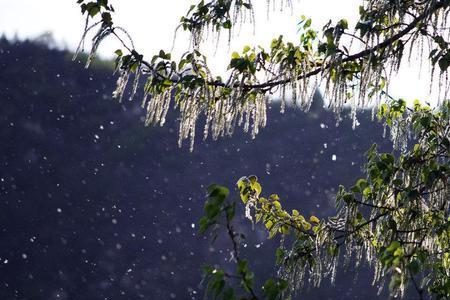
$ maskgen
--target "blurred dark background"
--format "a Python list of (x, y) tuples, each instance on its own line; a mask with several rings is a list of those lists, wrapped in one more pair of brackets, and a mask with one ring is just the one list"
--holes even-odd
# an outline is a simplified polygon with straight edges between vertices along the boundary
[[(164, 127), (143, 127), (144, 112), (139, 106), (140, 101), (118, 103), (110, 98), (115, 82), (111, 62), (99, 61), (86, 71), (82, 59), (72, 62), (72, 54), (55, 48), (42, 41), (9, 41), (3, 38), (0, 45), (0, 299), (204, 299), (201, 284), (201, 266), (206, 263), (222, 263), (229, 258), (230, 243), (224, 238), (211, 245), (208, 237), (199, 236), (197, 223), (202, 214), (206, 186), (214, 182), (232, 188), (242, 175), (257, 174), (266, 193), (278, 193), (287, 209), (296, 208), (306, 215), (331, 216), (334, 212), (334, 195), (339, 184), (350, 185), (362, 174), (361, 169), (365, 161), (364, 153), (375, 141), (384, 150), (390, 151), (390, 144), (382, 138), (381, 124), (371, 121), (370, 111), (359, 114), (360, 126), (353, 130), (347, 113), (343, 113), (344, 121), (336, 128), (336, 117), (324, 108), (318, 96), (308, 114), (290, 107), (284, 115), (279, 113), (279, 107), (275, 102), (268, 113), (268, 126), (254, 139), (238, 130), (233, 137), (213, 142), (197, 140), (194, 152), (177, 146), (177, 119), (173, 112)], [(372, 274), (363, 268), (358, 277), (353, 269), (339, 273), (337, 283), (333, 286), (326, 279), (320, 288), (301, 291), (296, 299), (377, 299), (377, 287), (370, 287)], [(261, 279), (276, 275), (274, 249), (279, 245), (277, 240), (268, 240), (265, 231), (257, 226), (254, 232), (248, 222), (239, 216), (237, 227), (248, 235), (249, 240), (242, 253), (252, 259), (252, 267)]]

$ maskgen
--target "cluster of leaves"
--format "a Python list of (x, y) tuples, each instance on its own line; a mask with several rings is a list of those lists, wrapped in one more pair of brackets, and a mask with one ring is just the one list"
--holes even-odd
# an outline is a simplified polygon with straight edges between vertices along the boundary
[(221, 0), (206, 2), (202, 0), (196, 5), (191, 5), (191, 6), (186, 16), (181, 17), (180, 21), (180, 25), (185, 31), (189, 31), (193, 33), (203, 31), (204, 28), (208, 27), (212, 27), (213, 30), (220, 31), (221, 28), (230, 30), (235, 21), (231, 12), (233, 7), (236, 13), (242, 9), (250, 10), (252, 7), (251, 1), (246, 1), (238, 0), (234, 1), (226, 0)]
[(430, 52), (430, 57), (433, 64), (434, 66), (437, 62), (441, 70), (442, 71), (443, 71), (447, 70), (450, 65), (450, 45), (441, 35), (437, 34), (433, 36), (433, 40), (434, 40), (437, 47)]
[[(203, 267), (204, 279), (206, 282), (206, 296), (210, 299), (218, 299), (229, 300), (242, 299), (255, 300), (259, 299), (276, 300), (287, 300), (288, 298), (283, 297), (283, 293), (287, 288), (287, 281), (280, 279), (267, 279), (261, 289), (255, 287), (255, 274), (250, 270), (248, 260), (242, 258), (239, 250), (240, 242), (245, 239), (244, 235), (235, 231), (232, 222), (235, 215), (235, 202), (228, 201), (229, 191), (227, 188), (215, 184), (208, 187), (208, 195), (204, 207), (205, 216), (200, 219), (200, 232), (204, 233), (210, 228), (213, 232), (215, 241), (220, 229), (224, 229), (232, 245), (231, 255), (232, 259), (236, 266), (234, 272), (230, 273), (225, 270), (218, 267), (207, 266)], [(258, 298), (260, 293), (263, 298)]]
[[(272, 194), (267, 198), (260, 196), (262, 189), (260, 184), (258, 181), (256, 176), (253, 175), (248, 177), (243, 177), (238, 181), (237, 186), (240, 192), (240, 196), (247, 209), (247, 217), (253, 221), (251, 216), (254, 215), (256, 223), (262, 221), (269, 232), (269, 238), (273, 238), (278, 233), (285, 235), (290, 234), (292, 230), (297, 237), (310, 234), (318, 229), (318, 226), (312, 226), (312, 224), (317, 224), (321, 221), (315, 216), (310, 216), (309, 221), (297, 211), (294, 209), (291, 214), (282, 208), (279, 196), (276, 194)], [(253, 213), (249, 211), (253, 209)]]
[[(366, 1), (360, 8), (360, 18), (354, 28), (350, 28), (347, 20), (343, 19), (333, 24), (329, 22), (320, 32), (311, 28), (312, 21), (303, 16), (300, 21), (299, 38), (297, 42), (284, 42), (282, 36), (273, 40), (270, 49), (246, 46), (241, 54), (233, 52), (226, 77), (213, 76), (209, 70), (206, 58), (201, 52), (199, 45), (205, 30), (209, 28), (215, 31), (222, 29), (230, 30), (244, 12), (254, 14), (251, 1), (229, 0), (200, 1), (197, 5), (192, 5), (186, 16), (182, 17), (180, 28), (192, 33), (194, 47), (178, 60), (172, 60), (171, 54), (161, 50), (148, 61), (135, 48), (129, 35), (122, 27), (114, 25), (111, 14), (114, 10), (107, 0), (93, 1), (78, 0), (82, 13), (88, 16), (80, 47), (90, 29), (97, 28), (87, 65), (92, 60), (101, 41), (108, 36), (113, 36), (121, 42), (126, 50), (116, 50), (118, 71), (120, 75), (114, 95), (121, 100), (129, 78), (134, 72), (135, 76), (130, 99), (134, 96), (139, 84), (140, 73), (146, 75), (144, 105), (149, 117), (146, 124), (164, 124), (165, 112), (170, 105), (169, 97), (174, 93), (177, 97), (174, 106), (180, 108), (180, 118), (184, 123), (180, 125), (180, 146), (182, 140), (189, 137), (192, 145), (197, 121), (202, 114), (206, 116), (205, 137), (211, 122), (214, 128), (213, 139), (223, 135), (233, 133), (235, 124), (242, 124), (238, 120), (246, 115), (255, 115), (258, 109), (261, 116), (245, 122), (244, 131), (253, 122), (252, 136), (259, 132), (257, 127), (265, 125), (265, 109), (260, 103), (276, 91), (281, 93), (283, 112), (286, 89), (291, 90), (294, 103), (299, 103), (305, 109), (309, 109), (315, 89), (321, 84), (333, 110), (339, 112), (347, 102), (351, 102), (355, 118), (357, 108), (366, 107), (374, 103), (379, 104), (383, 91), (387, 90), (391, 74), (398, 70), (405, 52), (411, 51), (418, 43), (420, 51), (428, 51), (432, 66), (438, 64), (443, 79), (449, 66), (449, 51), (445, 21), (449, 6), (448, 1), (436, 0), (413, 2), (406, 0), (399, 1), (377, 0)], [(161, 100), (153, 105), (147, 105), (147, 96)], [(88, 21), (99, 16), (100, 20), (90, 26)], [(290, 1), (281, 1), (285, 5), (291, 6)], [(424, 47), (419, 45), (426, 44), (430, 46)]]
[[(161, 50), (158, 54), (153, 56), (148, 67), (151, 71), (148, 77), (146, 85), (146, 93), (150, 93), (154, 95), (159, 95), (170, 89), (174, 91), (176, 99), (177, 99), (188, 90), (193, 90), (200, 86), (204, 86), (209, 78), (209, 72), (205, 66), (205, 58), (199, 51), (195, 50), (191, 52), (186, 52), (178, 63), (172, 60), (171, 59), (171, 54)], [(176, 85), (174, 85), (174, 81), (176, 78)]]
[(80, 6), (82, 14), (83, 14), (87, 13), (90, 17), (94, 18), (97, 14), (101, 13), (102, 20), (107, 24), (111, 24), (112, 26), (112, 18), (110, 12), (114, 12), (114, 10), (113, 6), (108, 4), (108, 0), (89, 1), (83, 0), (77, 0), (77, 3), (81, 5)]
[[(378, 115), (395, 132), (395, 126), (409, 126), (406, 132), (411, 132), (413, 145), (402, 153), (378, 153), (375, 144), (367, 153), (366, 178), (360, 178), (349, 190), (340, 185), (336, 198), (337, 214), (323, 221), (312, 215), (308, 220), (296, 210), (289, 213), (283, 209), (278, 195), (273, 194), (267, 198), (261, 197), (262, 187), (255, 176), (243, 177), (237, 183), (241, 199), (246, 208), (246, 217), (253, 222), (263, 222), (271, 239), (279, 233), (283, 236), (290, 234), (290, 239), (281, 238), (283, 243), (276, 253), (276, 263), (280, 265), (281, 278), (287, 282), (291, 291), (301, 286), (299, 280), (306, 281), (308, 276), (318, 286), (322, 277), (335, 276), (336, 266), (341, 258), (347, 263), (354, 259), (358, 267), (362, 261), (372, 266), (375, 273), (374, 282), (383, 287), (387, 279), (392, 296), (403, 296), (408, 286), (413, 286), (421, 299), (426, 292), (439, 299), (447, 299), (450, 295), (450, 111), (450, 102), (445, 102), (441, 108), (433, 110), (416, 102), (413, 108), (408, 108), (403, 100), (399, 100), (383, 106)], [(292, 241), (289, 249), (285, 244), (287, 240)], [(208, 213), (211, 204), (207, 204), (204, 209)], [(206, 218), (201, 223), (209, 224)]]
[[(391, 127), (401, 126), (407, 135), (411, 132), (415, 136), (413, 148), (397, 157), (390, 153), (378, 153), (375, 146), (368, 151), (367, 178), (361, 179), (348, 192), (341, 186), (337, 198), (337, 204), (353, 208), (352, 218), (346, 218), (345, 235), (350, 232), (357, 243), (369, 238), (368, 251), (373, 251), (378, 259), (383, 271), (391, 275), (390, 288), (393, 293), (402, 293), (407, 280), (411, 280), (419, 293), (423, 293), (423, 288), (428, 287), (428, 291), (438, 298), (446, 298), (450, 296), (450, 274), (447, 267), (450, 244), (449, 184), (450, 180), (450, 103), (446, 101), (441, 108), (434, 112), (428, 106), (422, 106), (416, 101), (413, 109), (407, 108), (405, 102), (401, 100), (388, 105), (384, 104), (377, 116)], [(369, 207), (370, 213), (364, 214)]]

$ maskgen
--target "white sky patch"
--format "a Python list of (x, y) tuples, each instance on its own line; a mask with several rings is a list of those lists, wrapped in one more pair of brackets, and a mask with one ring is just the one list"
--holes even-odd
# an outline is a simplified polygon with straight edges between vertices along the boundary
[[(313, 28), (320, 29), (330, 19), (336, 21), (342, 18), (348, 19), (351, 27), (356, 21), (358, 14), (358, 7), (362, 1), (356, 0), (335, 1), (331, 0), (293, 0), (294, 4), (293, 13), (286, 7), (282, 13), (278, 5), (275, 11), (271, 11), (269, 19), (267, 19), (266, 1), (254, 1), (256, 13), (255, 34), (252, 25), (245, 26), (236, 31), (229, 46), (227, 42), (227, 33), (223, 31), (219, 48), (213, 40), (201, 50), (208, 56), (212, 71), (216, 74), (220, 74), (225, 71), (232, 51), (241, 51), (244, 45), (268, 47), (272, 39), (277, 37), (282, 33), (287, 40), (296, 42), (297, 36), (297, 24), (302, 14), (313, 19)], [(36, 37), (45, 32), (52, 32), (55, 39), (58, 43), (72, 50), (75, 49), (82, 33), (84, 19), (75, 0), (13, 0), (0, 0), (0, 33), (10, 37), (17, 35), (19, 38)], [(137, 50), (149, 57), (161, 49), (168, 51), (172, 49), (175, 29), (179, 23), (180, 17), (184, 15), (191, 4), (199, 2), (195, 0), (171, 0), (159, 1), (137, 0), (130, 1), (120, 0), (109, 0), (116, 10), (114, 18), (117, 25), (123, 26), (133, 37)], [(419, 99), (430, 100), (428, 82), (427, 69), (423, 69), (424, 75), (419, 79), (419, 65), (415, 63), (410, 68), (403, 67), (397, 78), (391, 81), (391, 94), (398, 97), (403, 97), (408, 100)], [(189, 36), (180, 30), (175, 41), (174, 57), (178, 57), (189, 48)], [(110, 39), (101, 44), (99, 52), (104, 57), (113, 57), (113, 52), (121, 45)]]

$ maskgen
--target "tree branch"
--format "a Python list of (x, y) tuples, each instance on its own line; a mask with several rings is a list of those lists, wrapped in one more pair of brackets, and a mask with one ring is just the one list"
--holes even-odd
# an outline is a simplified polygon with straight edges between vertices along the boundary
[[(424, 13), (420, 15), (416, 18), (403, 29), (397, 33), (371, 48), (367, 49), (346, 57), (341, 60), (341, 63), (351, 62), (363, 58), (367, 57), (379, 50), (389, 46), (408, 34), (424, 20), (437, 11), (447, 5), (445, 1), (441, 1), (427, 9)], [(269, 90), (277, 86), (283, 85), (291, 82), (293, 78), (278, 80), (255, 84), (245, 84), (241, 87), (247, 90), (258, 89), (267, 89)], [(295, 80), (299, 80), (317, 75), (321, 72), (330, 68), (333, 64), (330, 63), (318, 66), (314, 69), (295, 78)], [(220, 87), (227, 87), (226, 83), (219, 81), (206, 81), (207, 86)], [(142, 64), (146, 66), (151, 70), (153, 70), (152, 65), (146, 61), (142, 60)], [(178, 81), (167, 78), (176, 84)], [(232, 87), (238, 87), (237, 83)]]

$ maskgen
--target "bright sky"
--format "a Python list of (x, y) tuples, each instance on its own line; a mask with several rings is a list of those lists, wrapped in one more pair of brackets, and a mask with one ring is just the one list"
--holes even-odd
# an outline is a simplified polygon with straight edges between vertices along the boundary
[[(223, 33), (223, 39), (216, 50), (214, 41), (206, 48), (210, 63), (215, 71), (219, 72), (225, 68), (230, 56), (230, 52), (242, 49), (245, 44), (267, 46), (271, 40), (281, 33), (289, 40), (295, 41), (298, 20), (301, 15), (312, 17), (314, 28), (321, 28), (329, 19), (338, 20), (342, 18), (346, 18), (351, 21), (356, 19), (359, 0), (293, 0), (294, 8), (293, 14), (287, 9), (280, 13), (279, 5), (270, 15), (268, 20), (266, 16), (266, 0), (254, 0), (257, 13), (256, 30), (254, 35), (252, 26), (245, 26), (233, 37), (231, 45), (227, 45), (227, 37)], [(75, 48), (81, 36), (84, 22), (75, 0), (0, 0), (0, 32), (5, 34), (9, 37), (16, 35), (21, 38), (35, 37), (45, 32), (52, 32), (57, 42), (71, 49)], [(152, 55), (161, 49), (171, 51), (175, 29), (181, 16), (185, 14), (191, 4), (198, 0), (109, 0), (116, 10), (115, 18), (116, 24), (123, 25), (132, 36), (139, 51), (145, 55)], [(418, 77), (418, 67), (405, 68), (391, 86), (391, 91), (394, 95), (412, 99), (418, 98), (425, 99), (428, 94), (427, 80), (421, 81)], [(188, 47), (188, 36), (179, 31), (175, 43), (175, 55), (185, 51)], [(100, 53), (108, 58), (120, 46), (111, 42), (107, 42), (100, 47)]]

